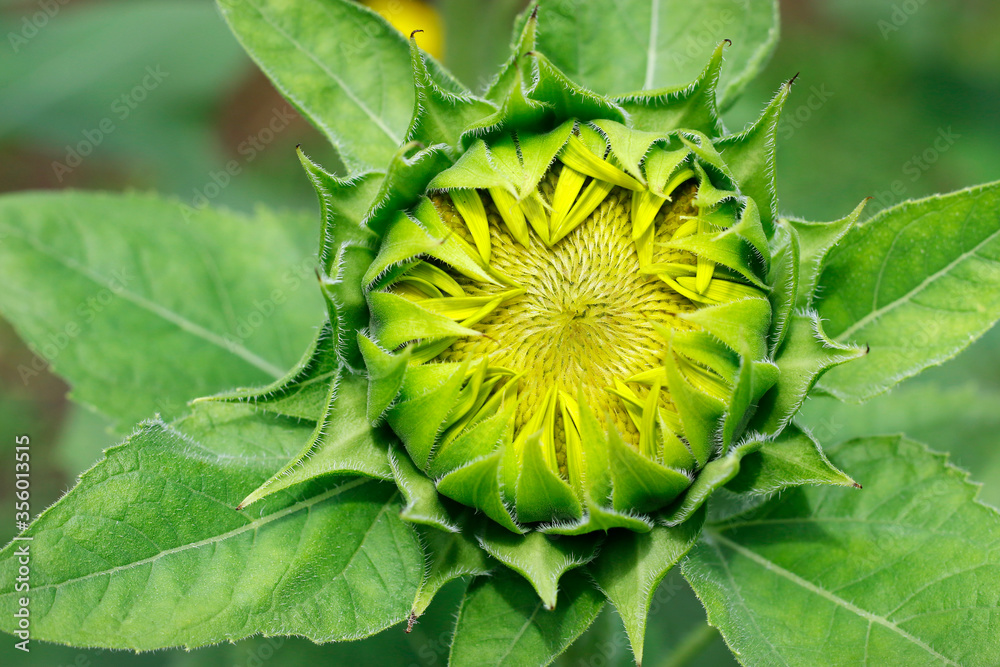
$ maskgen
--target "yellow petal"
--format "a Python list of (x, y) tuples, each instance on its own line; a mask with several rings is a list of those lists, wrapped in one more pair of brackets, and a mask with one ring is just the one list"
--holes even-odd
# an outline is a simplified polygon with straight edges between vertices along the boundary
[(527, 197), (521, 200), (520, 205), (528, 221), (536, 233), (546, 245), (550, 245), (550, 237), (551, 239), (549, 216), (546, 210), (545, 204), (541, 197), (540, 193), (535, 189)]
[(568, 140), (559, 158), (562, 163), (583, 174), (632, 190), (641, 190), (645, 189), (643, 185), (620, 169), (594, 154), (577, 136), (573, 135)]
[(491, 257), (491, 244), (488, 221), (483, 203), (477, 191), (472, 189), (458, 189), (449, 192), (454, 205), (465, 222), (471, 233), (480, 255), (484, 261), (488, 263)]
[(564, 165), (560, 172), (553, 196), (552, 211), (550, 224), (553, 229), (558, 229), (564, 219), (573, 206), (586, 180), (586, 176), (568, 166)]
[(652, 459), (656, 459), (656, 442), (655, 438), (657, 417), (661, 386), (658, 381), (651, 388), (643, 404), (641, 421), (638, 427), (639, 433), (639, 452)]
[(502, 188), (493, 187), (488, 189), (500, 215), (514, 239), (524, 246), (528, 246), (529, 242), (528, 231), (524, 214), (515, 197)]
[[(713, 279), (708, 288), (702, 295), (709, 303), (723, 303), (749, 297), (759, 297), (763, 296), (760, 290), (754, 287), (740, 283), (719, 279)], [(695, 288), (695, 279), (681, 276), (677, 278), (677, 282), (683, 287), (691, 290)]]
[(551, 243), (556, 243), (587, 219), (593, 212), (606, 198), (613, 188), (613, 184), (598, 180), (592, 180), (579, 198), (562, 223), (560, 229), (553, 231)]

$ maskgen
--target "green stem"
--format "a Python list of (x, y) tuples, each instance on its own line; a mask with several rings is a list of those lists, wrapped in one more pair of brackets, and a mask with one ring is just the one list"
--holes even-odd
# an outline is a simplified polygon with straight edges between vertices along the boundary
[(687, 633), (675, 650), (670, 654), (661, 667), (683, 667), (689, 664), (698, 656), (719, 636), (719, 632), (716, 628), (705, 623), (696, 627)]

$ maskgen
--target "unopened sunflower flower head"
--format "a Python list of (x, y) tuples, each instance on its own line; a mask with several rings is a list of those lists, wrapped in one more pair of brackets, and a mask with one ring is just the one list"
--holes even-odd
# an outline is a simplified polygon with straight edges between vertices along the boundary
[[(512, 57), (482, 99), (458, 95), (410, 37), (417, 96), (407, 141), (388, 167), (359, 228), (336, 223), (335, 210), (367, 187), (364, 176), (339, 182), (302, 155), (304, 166), (323, 192), (343, 193), (340, 205), (326, 200), (325, 287), (339, 362), (368, 376), (367, 419), (393, 433), (390, 457), (396, 482), (409, 503), (403, 517), (431, 528), (472, 535), (480, 548), (529, 579), (549, 608), (556, 604), (556, 582), (566, 567), (593, 559), (602, 540), (620, 530), (644, 533), (658, 525), (678, 525), (694, 515), (724, 479), (720, 472), (701, 473), (747, 441), (755, 428), (773, 435), (787, 424), (798, 404), (781, 413), (786, 392), (802, 392), (802, 381), (788, 377), (765, 423), (755, 419), (755, 406), (784, 379), (772, 357), (794, 308), (809, 306), (796, 292), (797, 254), (771, 257), (776, 239), (793, 234), (777, 222), (773, 169), (775, 130), (791, 82), (782, 86), (759, 120), (742, 133), (727, 134), (719, 117), (715, 95), (727, 42), (719, 44), (701, 75), (688, 86), (608, 99), (578, 87), (534, 48), (535, 16), (529, 17)], [(528, 549), (559, 550), (567, 557), (554, 576), (537, 574)], [(846, 349), (836, 364), (861, 354)]]

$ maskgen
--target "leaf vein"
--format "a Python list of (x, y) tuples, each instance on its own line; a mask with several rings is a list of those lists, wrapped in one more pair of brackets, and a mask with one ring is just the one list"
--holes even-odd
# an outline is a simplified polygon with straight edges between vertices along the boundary
[(888, 619), (868, 611), (820, 587), (732, 540), (718, 533), (713, 533), (712, 537), (737, 553), (751, 560), (763, 568), (852, 613), (871, 622), (879, 624), (949, 665), (959, 667), (959, 664), (945, 656), (917, 637), (907, 632)]

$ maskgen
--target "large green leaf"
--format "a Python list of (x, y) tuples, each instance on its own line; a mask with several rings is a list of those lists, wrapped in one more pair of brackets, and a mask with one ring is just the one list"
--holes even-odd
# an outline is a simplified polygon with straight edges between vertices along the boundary
[(708, 609), (710, 622), (719, 627), (744, 664), (906, 664), (991, 665), (1000, 663), (1000, 644), (996, 643), (1000, 586), (1000, 513), (976, 501), (977, 487), (967, 482), (965, 474), (919, 444), (897, 436), (854, 440), (830, 451), (834, 462), (871, 483), (862, 491), (829, 487), (796, 489), (751, 512), (706, 529), (704, 540), (692, 551), (683, 571)]
[[(74, 398), (128, 424), (159, 413), (168, 419), (183, 413), (185, 401), (239, 385), (260, 384), (279, 377), (296, 362), (322, 318), (322, 306), (313, 276), (313, 216), (259, 211), (254, 218), (206, 209), (198, 211), (150, 195), (114, 195), (71, 192), (59, 195), (36, 193), (12, 195), (0, 199), (0, 311), (36, 351), (72, 384)], [(22, 367), (22, 379), (28, 383), (39, 371), (34, 367)]]
[(354, 170), (368, 167), (383, 168), (404, 141), (414, 105), (414, 86), (407, 43), (403, 36), (373, 11), (347, 0), (218, 0), (220, 9), (242, 45), (288, 100), (318, 127), (337, 148), (346, 164)]
[(885, 211), (852, 230), (829, 255), (818, 284), (819, 308), (828, 335), (836, 341), (870, 345), (868, 358), (828, 372), (817, 387), (841, 399), (864, 400), (882, 392), (902, 380), (954, 356), (993, 325), (1000, 313), (1000, 182), (900, 205)]
[(455, 667), (490, 665), (544, 665), (549, 663), (591, 625), (603, 606), (602, 596), (579, 570), (568, 573), (563, 579), (559, 605), (551, 611), (545, 609), (541, 600), (528, 582), (516, 573), (501, 567), (492, 577), (477, 577), (469, 587), (458, 616), (449, 664)]
[[(203, 645), (255, 634), (300, 634), (318, 642), (367, 636), (405, 618), (422, 576), (423, 557), (414, 531), (399, 519), (400, 499), (393, 485), (347, 477), (300, 486), (267, 498), (246, 511), (235, 511), (235, 505), (296, 450), (311, 429), (292, 420), (254, 412), (247, 406), (208, 404), (174, 427), (159, 421), (144, 422), (124, 444), (109, 450), (105, 459), (82, 476), (78, 486), (43, 514), (27, 529), (32, 555), (32, 634), (35, 638), (79, 645), (137, 649)], [(13, 542), (0, 553), (0, 630), (12, 631), (19, 594), (13, 590), (18, 561), (15, 550), (25, 542)]]
[(777, 1), (735, 3), (730, 0), (707, 0), (695, 3), (678, 0), (541, 0), (539, 4), (538, 48), (574, 81), (601, 94), (624, 94), (646, 89), (674, 88), (687, 85), (699, 75), (717, 45), (725, 39), (732, 40), (719, 88), (723, 104), (730, 103), (766, 63), (777, 42), (779, 13)]

